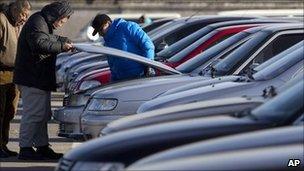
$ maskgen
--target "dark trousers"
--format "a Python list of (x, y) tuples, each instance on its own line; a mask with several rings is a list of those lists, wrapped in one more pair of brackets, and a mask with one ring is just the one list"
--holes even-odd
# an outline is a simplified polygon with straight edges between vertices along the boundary
[(6, 146), (9, 140), (10, 121), (13, 119), (17, 109), (17, 106), (19, 98), (19, 93), (15, 85), (13, 84), (6, 84), (4, 85), (0, 85), (0, 148)]

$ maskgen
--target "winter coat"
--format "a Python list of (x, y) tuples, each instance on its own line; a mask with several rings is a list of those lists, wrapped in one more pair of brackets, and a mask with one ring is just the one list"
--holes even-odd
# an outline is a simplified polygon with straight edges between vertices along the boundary
[(64, 1), (58, 1), (60, 2), (55, 2), (44, 7), (41, 11), (34, 14), (30, 17), (23, 27), (19, 37), (17, 51), (15, 66), (14, 78), (13, 80), (15, 84), (36, 88), (47, 91), (51, 91), (56, 90), (55, 63), (57, 54), (63, 52), (63, 45), (69, 41), (67, 38), (59, 36), (53, 34), (53, 23), (58, 19), (63, 16), (70, 16), (73, 12), (68, 2)]
[(15, 26), (16, 21), (15, 23), (12, 19), (13, 18), (9, 9), (9, 5), (1, 5), (0, 10), (0, 85), (8, 84), (12, 83), (13, 75), (13, 71), (15, 63), (15, 60), (17, 48), (17, 44), (20, 27), (19, 26)]
[[(112, 22), (108, 31), (104, 37), (105, 42), (105, 46), (110, 47), (129, 52), (145, 57), (149, 59), (154, 60), (154, 47), (153, 43), (146, 33), (142, 29), (139, 25), (133, 22), (126, 21), (122, 19), (117, 19)], [(142, 64), (132, 61), (126, 59), (116, 58), (110, 55), (108, 58), (109, 67), (110, 66), (112, 81), (135, 78), (143, 75), (145, 68)]]

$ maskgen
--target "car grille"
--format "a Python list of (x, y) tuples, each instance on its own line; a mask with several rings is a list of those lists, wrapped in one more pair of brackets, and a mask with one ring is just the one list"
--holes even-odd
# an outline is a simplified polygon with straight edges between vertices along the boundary
[(70, 171), (72, 169), (73, 163), (72, 161), (62, 158), (59, 162), (58, 166), (56, 171)]

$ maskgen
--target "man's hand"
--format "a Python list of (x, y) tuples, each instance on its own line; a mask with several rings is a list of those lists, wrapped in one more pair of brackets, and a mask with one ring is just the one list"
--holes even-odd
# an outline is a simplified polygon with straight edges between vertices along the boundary
[(74, 45), (73, 47), (72, 43), (66, 43), (63, 45), (63, 49), (65, 52), (72, 51), (74, 49)]

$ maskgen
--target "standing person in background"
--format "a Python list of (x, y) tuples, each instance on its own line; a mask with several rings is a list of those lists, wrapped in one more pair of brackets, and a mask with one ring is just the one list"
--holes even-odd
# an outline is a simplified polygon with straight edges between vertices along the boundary
[(0, 158), (4, 158), (17, 155), (17, 153), (9, 150), (7, 146), (9, 140), (9, 136), (10, 122), (13, 119), (16, 112), (19, 99), (19, 93), (16, 87), (13, 83), (13, 72), (15, 64), (15, 60), (17, 48), (17, 44), (19, 33), (20, 28), (27, 20), (30, 13), (31, 8), (30, 3), (26, 0), (17, 0), (8, 5), (2, 4), (0, 11)]
[[(133, 22), (126, 21), (123, 19), (115, 19), (113, 22), (108, 15), (104, 14), (98, 14), (94, 19), (92, 23), (92, 27), (94, 28), (93, 37), (99, 32), (99, 35), (104, 37), (105, 42), (105, 46), (110, 47), (140, 55), (152, 60), (154, 60), (154, 45), (149, 37), (142, 29), (139, 25)], [(108, 61), (111, 72), (111, 81), (125, 80), (129, 79), (138, 78), (144, 76), (147, 69), (142, 64), (132, 61), (125, 59), (116, 58), (109, 56)]]
[[(41, 11), (39, 11), (32, 15), (26, 23), (21, 31), (18, 43), (15, 69), (14, 76), (14, 83), (17, 84), (20, 91), (23, 102), (23, 112), (20, 127), (19, 144), (20, 148), (19, 159), (25, 160), (58, 159), (62, 157), (62, 153), (55, 153), (49, 146), (49, 141), (47, 125), (48, 121), (51, 117), (51, 91), (56, 91), (55, 65), (57, 53), (70, 51), (73, 47), (68, 38), (63, 37), (53, 34), (53, 30), (63, 26), (71, 16), (73, 12), (68, 1), (57, 1), (45, 6)], [(32, 147), (36, 147), (36, 152)]]
[(138, 19), (139, 24), (143, 27), (144, 27), (152, 23), (152, 20), (144, 14)]

